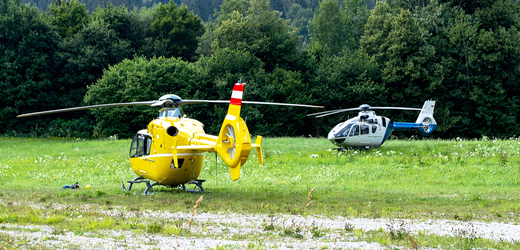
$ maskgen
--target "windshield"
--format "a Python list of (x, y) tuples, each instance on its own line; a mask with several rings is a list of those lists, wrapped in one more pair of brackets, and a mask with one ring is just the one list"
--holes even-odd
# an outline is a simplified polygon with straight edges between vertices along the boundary
[(349, 131), (353, 124), (351, 124), (353, 123), (349, 124), (342, 129), (337, 133), (335, 135), (336, 138), (346, 137), (347, 136)]
[(164, 118), (168, 117), (175, 118), (180, 118), (182, 117), (181, 112), (179, 108), (175, 108), (173, 109), (165, 109), (160, 111), (159, 118)]

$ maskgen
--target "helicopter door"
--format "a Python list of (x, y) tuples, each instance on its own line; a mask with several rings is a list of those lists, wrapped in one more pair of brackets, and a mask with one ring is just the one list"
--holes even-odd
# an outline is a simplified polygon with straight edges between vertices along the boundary
[(373, 124), (369, 126), (370, 133), (369, 138), (371, 147), (372, 146), (379, 146), (382, 141), (385, 129), (384, 131), (380, 126)]
[(131, 144), (130, 151), (130, 155), (129, 153), (130, 158), (145, 156), (150, 154), (151, 143), (152, 141), (150, 136), (141, 134), (137, 134), (134, 138)]
[(353, 125), (352, 128), (349, 133), (348, 139), (349, 145), (359, 145), (361, 139), (359, 135), (359, 125), (355, 124), (357, 125)]
[(360, 124), (360, 145), (364, 146), (365, 145), (369, 145), (371, 144), (370, 137), (369, 128), (370, 130), (369, 125), (365, 124)]
[[(150, 155), (151, 146), (152, 140), (150, 136), (143, 134), (138, 133), (134, 138), (131, 144), (129, 156), (130, 156), (130, 160), (133, 169), (139, 174), (149, 174), (147, 169), (151, 169), (150, 166), (153, 160), (148, 160), (144, 158), (138, 160), (134, 160), (131, 158), (137, 158)], [(136, 164), (132, 164), (133, 163), (138, 163)]]

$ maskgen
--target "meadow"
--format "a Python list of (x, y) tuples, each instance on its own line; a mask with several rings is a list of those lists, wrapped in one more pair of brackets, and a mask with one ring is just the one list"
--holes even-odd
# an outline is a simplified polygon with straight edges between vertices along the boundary
[[(377, 149), (339, 152), (324, 138), (265, 138), (263, 143), (264, 165), (259, 165), (253, 151), (238, 181), (231, 181), (228, 168), (213, 153), (207, 153), (200, 179), (206, 179), (204, 200), (197, 210), (201, 212), (232, 212), (240, 214), (286, 214), (332, 218), (339, 216), (350, 218), (441, 219), (488, 222), (493, 221), (517, 224), (520, 220), (520, 138), (512, 138), (505, 140), (485, 138), (477, 140), (436, 140), (432, 139), (416, 140), (412, 137), (408, 140), (390, 140)], [(70, 221), (64, 214), (38, 215), (45, 209), (22, 205), (27, 202), (44, 205), (54, 203), (73, 206), (77, 204), (92, 204), (106, 208), (121, 206), (136, 210), (178, 211), (190, 213), (201, 194), (157, 187), (152, 195), (142, 195), (145, 186), (134, 185), (132, 192), (123, 192), (120, 180), (132, 180), (135, 176), (128, 162), (129, 140), (110, 138), (100, 140), (45, 138), (0, 137), (0, 200), (4, 201), (0, 208), (0, 223), (53, 225), (79, 233), (110, 228), (125, 229), (125, 224), (112, 222), (107, 225), (87, 223), (88, 213), (81, 219)], [(388, 231), (381, 237), (382, 232), (367, 233), (359, 239), (387, 244), (410, 244), (406, 238), (389, 237)], [(421, 246), (454, 245), (457, 239), (448, 237), (424, 236)], [(519, 243), (483, 241), (478, 246), (498, 248), (514, 248)], [(129, 229), (149, 231), (155, 221), (141, 227), (126, 225)], [(61, 188), (79, 182), (80, 189), (74, 190)], [(160, 226), (158, 232), (166, 233), (166, 227)], [(86, 223), (91, 226), (84, 228), (77, 225)], [(8, 244), (0, 238), (0, 246)], [(87, 184), (93, 188), (84, 189)]]

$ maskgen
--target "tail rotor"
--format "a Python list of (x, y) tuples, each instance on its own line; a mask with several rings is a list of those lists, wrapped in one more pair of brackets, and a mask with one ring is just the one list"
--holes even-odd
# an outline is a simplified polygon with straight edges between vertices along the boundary
[(218, 138), (216, 146), (217, 153), (221, 156), (225, 163), (229, 166), (232, 180), (237, 180), (240, 176), (240, 167), (247, 161), (251, 148), (251, 138), (246, 124), (240, 116), (244, 83), (239, 82), (235, 84), (231, 98), (227, 114), (221, 128)]

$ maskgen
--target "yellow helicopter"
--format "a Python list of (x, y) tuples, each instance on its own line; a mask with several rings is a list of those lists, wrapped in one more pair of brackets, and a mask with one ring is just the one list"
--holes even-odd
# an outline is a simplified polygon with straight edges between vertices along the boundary
[[(258, 135), (253, 145), (246, 123), (240, 116), (241, 103), (279, 105), (305, 107), (323, 108), (323, 106), (247, 101), (242, 101), (243, 92), (245, 83), (239, 81), (234, 86), (230, 100), (182, 100), (179, 96), (171, 94), (165, 95), (156, 101), (105, 104), (70, 108), (23, 114), (17, 117), (24, 117), (105, 107), (115, 107), (137, 105), (160, 106), (159, 117), (151, 121), (146, 129), (139, 130), (133, 139), (130, 148), (130, 163), (132, 170), (139, 176), (129, 182), (128, 192), (135, 183), (146, 183), (147, 187), (143, 193), (147, 194), (157, 185), (162, 185), (168, 187), (178, 187), (186, 191), (185, 184), (194, 184), (201, 192), (205, 191), (201, 184), (205, 181), (197, 179), (200, 174), (205, 152), (214, 152), (219, 154), (223, 160), (229, 167), (232, 180), (237, 180), (240, 176), (240, 167), (246, 163), (252, 148), (256, 149), (259, 163), (263, 164), (261, 145), (262, 137)], [(186, 117), (180, 107), (182, 105), (196, 103), (229, 103), (229, 107), (218, 136), (210, 135), (205, 133), (201, 122)], [(127, 191), (123, 182), (123, 190)], [(156, 182), (150, 185), (150, 181)]]

